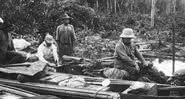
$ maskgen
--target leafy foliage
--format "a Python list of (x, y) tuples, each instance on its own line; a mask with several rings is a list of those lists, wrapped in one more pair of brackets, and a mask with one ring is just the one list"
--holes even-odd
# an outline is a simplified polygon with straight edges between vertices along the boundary
[[(99, 0), (99, 8), (94, 10), (95, 6), (95, 2), (91, 0), (50, 0), (46, 1), (42, 0), (0, 0), (0, 14), (7, 23), (13, 25), (15, 34), (19, 34), (24, 35), (21, 37), (28, 39), (28, 41), (38, 42), (38, 38), (43, 37), (47, 31), (48, 32), (54, 35), (56, 27), (62, 23), (62, 17), (64, 13), (66, 13), (73, 18), (71, 24), (73, 24), (78, 38), (76, 50), (76, 55), (94, 59), (106, 56), (110, 56), (114, 54), (113, 53), (114, 46), (117, 40), (118, 40), (123, 28), (128, 27), (134, 29), (137, 36), (145, 40), (151, 40), (166, 41), (171, 42), (172, 27), (174, 15), (163, 13), (167, 9), (163, 9), (159, 6), (167, 6), (165, 1), (162, 0), (157, 2), (157, 14), (155, 18), (155, 27), (150, 29), (150, 13), (149, 15), (151, 9), (148, 1), (142, 2), (137, 0), (117, 0), (118, 5), (121, 5), (117, 7), (118, 12), (113, 14), (113, 8), (107, 7), (105, 1)], [(184, 40), (183, 35), (184, 37), (184, 15), (180, 11), (182, 10), (177, 10), (175, 31), (176, 31), (177, 42), (180, 42)], [(113, 3), (112, 1), (108, 3)], [(91, 6), (89, 7), (85, 5)]]

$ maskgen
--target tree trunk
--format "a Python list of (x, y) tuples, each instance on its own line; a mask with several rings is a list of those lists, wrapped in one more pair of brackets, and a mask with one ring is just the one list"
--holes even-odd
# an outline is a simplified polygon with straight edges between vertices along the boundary
[(176, 0), (174, 0), (172, 1), (173, 5), (173, 13), (176, 13)]
[(167, 15), (171, 13), (171, 2), (174, 0), (169, 0), (167, 1), (166, 2), (167, 6), (166, 7), (166, 13)]
[(112, 0), (110, 0), (110, 4), (109, 2), (110, 6), (110, 10), (112, 13)]
[(134, 10), (134, 0), (131, 0), (131, 15)]
[(98, 11), (99, 5), (98, 0), (96, 0), (96, 8)]
[(107, 11), (109, 11), (109, 0), (105, 0), (107, 1)]
[(120, 5), (121, 2), (117, 2), (117, 5), (118, 9), (117, 9), (120, 14), (121, 12), (121, 6), (120, 8), (121, 3)]
[(114, 0), (114, 12), (116, 15), (117, 11), (116, 12), (117, 5), (116, 7), (117, 2), (118, 1)]
[(152, 4), (151, 15), (151, 27), (154, 27), (155, 14), (155, 6), (156, 0), (152, 0)]

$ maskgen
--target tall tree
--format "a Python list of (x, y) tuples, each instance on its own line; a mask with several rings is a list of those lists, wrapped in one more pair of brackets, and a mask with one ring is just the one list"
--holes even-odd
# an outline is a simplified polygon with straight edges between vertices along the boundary
[(155, 8), (156, 2), (158, 0), (152, 0), (152, 4), (151, 15), (151, 27), (154, 27), (155, 16), (155, 12), (156, 6)]
[(114, 0), (114, 13), (117, 13), (117, 8), (116, 10), (117, 6), (116, 7), (117, 3), (117, 2), (118, 1)]
[(99, 3), (98, 0), (96, 0), (96, 7), (97, 11), (99, 7)]
[(174, 0), (172, 1), (173, 7), (173, 13), (176, 13), (176, 0)]
[(107, 11), (109, 11), (109, 0), (105, 0), (107, 1)]

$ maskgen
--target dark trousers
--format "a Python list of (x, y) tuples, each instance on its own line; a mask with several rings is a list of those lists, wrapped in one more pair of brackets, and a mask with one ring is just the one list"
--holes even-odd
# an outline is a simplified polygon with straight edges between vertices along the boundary
[(62, 56), (65, 55), (72, 56), (73, 52), (74, 52), (73, 47), (73, 45), (69, 44), (60, 44), (59, 47), (59, 52), (58, 50), (59, 58), (62, 59)]
[(2, 52), (2, 54), (0, 54), (4, 56), (1, 56), (0, 57), (1, 57), (0, 60), (1, 58), (0, 63), (3, 64), (10, 64), (21, 63), (26, 61), (26, 56), (24, 56), (24, 55), (14, 51), (8, 51), (6, 52)]

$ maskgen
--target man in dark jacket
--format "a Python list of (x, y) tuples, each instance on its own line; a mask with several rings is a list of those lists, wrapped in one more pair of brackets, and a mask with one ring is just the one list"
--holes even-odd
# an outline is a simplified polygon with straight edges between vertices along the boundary
[(63, 18), (64, 24), (58, 26), (56, 30), (56, 39), (59, 49), (59, 58), (62, 59), (62, 56), (65, 55), (71, 56), (73, 54), (73, 50), (75, 39), (76, 41), (76, 36), (73, 25), (69, 24), (69, 22), (71, 18), (72, 17), (69, 17), (66, 13), (65, 16)]
[(115, 58), (115, 60), (114, 64), (115, 68), (123, 70), (125, 70), (129, 73), (130, 77), (130, 79), (135, 80), (137, 79), (137, 76), (140, 70), (140, 68), (136, 62), (136, 57), (142, 64), (142, 66), (146, 66), (147, 65), (144, 58), (143, 57), (140, 53), (132, 43), (132, 39), (136, 37), (135, 36), (132, 29), (128, 28), (124, 28), (126, 29), (123, 29), (122, 34), (120, 36), (121, 38), (117, 44), (116, 44), (114, 56)]
[(9, 28), (11, 27), (5, 25), (3, 20), (4, 19), (0, 18), (0, 64), (10, 64), (24, 62), (26, 60), (26, 56), (23, 56), (22, 54), (15, 52), (14, 46), (12, 40), (11, 34), (7, 33), (9, 32)]

